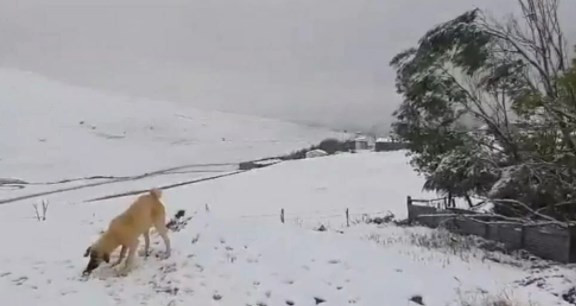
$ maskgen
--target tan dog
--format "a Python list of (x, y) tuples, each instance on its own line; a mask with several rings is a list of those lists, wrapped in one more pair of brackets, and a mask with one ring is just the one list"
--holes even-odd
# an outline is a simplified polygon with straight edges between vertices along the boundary
[(111, 253), (121, 245), (120, 255), (118, 259), (112, 266), (119, 265), (128, 250), (128, 256), (126, 260), (125, 272), (127, 272), (132, 268), (134, 259), (139, 242), (139, 236), (143, 234), (145, 242), (145, 256), (149, 256), (149, 244), (150, 246), (149, 229), (154, 226), (162, 238), (166, 248), (166, 258), (169, 257), (171, 252), (170, 241), (167, 234), (168, 230), (165, 223), (165, 208), (161, 200), (162, 193), (161, 190), (153, 189), (149, 193), (139, 196), (129, 208), (110, 222), (108, 229), (99, 239), (86, 250), (84, 257), (90, 256), (90, 260), (82, 275), (88, 275), (104, 261), (109, 263)]

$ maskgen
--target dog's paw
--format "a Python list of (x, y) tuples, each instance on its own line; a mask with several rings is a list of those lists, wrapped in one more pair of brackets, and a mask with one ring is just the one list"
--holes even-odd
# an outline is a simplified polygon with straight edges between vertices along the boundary
[(171, 257), (171, 252), (162, 252), (164, 253), (156, 254), (156, 257), (162, 260), (163, 260), (167, 259)]
[(125, 277), (126, 276), (132, 271), (134, 267), (132, 266), (125, 266), (118, 270), (117, 271), (117, 275), (121, 277)]
[(127, 276), (129, 271), (125, 269), (121, 269), (121, 270), (116, 271), (116, 277), (125, 277)]

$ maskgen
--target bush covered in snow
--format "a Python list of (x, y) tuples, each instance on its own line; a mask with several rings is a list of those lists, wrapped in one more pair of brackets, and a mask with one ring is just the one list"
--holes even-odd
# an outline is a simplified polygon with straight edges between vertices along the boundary
[(334, 154), (338, 152), (346, 152), (350, 150), (353, 146), (351, 141), (347, 140), (343, 141), (333, 138), (329, 138), (322, 140), (319, 144), (311, 146), (310, 147), (295, 151), (286, 155), (277, 158), (284, 160), (292, 160), (303, 159), (307, 157), (307, 153), (313, 151), (317, 150), (321, 150), (325, 152), (330, 155)]

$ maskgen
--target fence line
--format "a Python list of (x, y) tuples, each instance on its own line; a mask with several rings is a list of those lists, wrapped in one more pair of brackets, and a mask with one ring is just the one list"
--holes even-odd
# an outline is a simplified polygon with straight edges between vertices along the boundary
[[(389, 210), (385, 211), (363, 211), (355, 213), (350, 213), (350, 209), (346, 208), (342, 213), (336, 214), (323, 214), (323, 212), (311, 213), (307, 212), (299, 213), (287, 214), (285, 209), (281, 207), (280, 214), (270, 214), (248, 215), (237, 217), (241, 219), (275, 218), (280, 217), (280, 221), (283, 225), (288, 220), (305, 222), (306, 221), (313, 220), (317, 221), (330, 219), (343, 218), (342, 223), (349, 227), (351, 223), (356, 223), (360, 220), (358, 219), (351, 220), (351, 217), (361, 217), (361, 220), (365, 221), (370, 220), (369, 217), (371, 216), (386, 214), (389, 216), (394, 216)], [(366, 220), (365, 217), (368, 217)]]
[[(345, 217), (346, 213), (345, 208), (341, 214), (322, 215), (321, 213), (316, 214), (314, 213), (309, 213), (301, 214), (297, 213), (291, 214), (285, 209), (285, 219), (295, 218), (310, 217), (322, 218), (326, 218)], [(262, 218), (276, 218), (280, 215), (276, 213), (277, 214), (272, 214), (250, 215), (245, 215), (238, 217), (243, 219)], [(390, 213), (390, 211), (369, 211), (367, 212), (349, 213), (349, 216), (378, 215), (376, 214)], [(287, 216), (291, 216), (290, 218)]]
[[(460, 209), (442, 209), (426, 205), (417, 205), (413, 203), (426, 203), (426, 201), (415, 201), (407, 196), (408, 221), (416, 221), (423, 225), (434, 228), (443, 226), (447, 229), (460, 234), (481, 236), (486, 239), (502, 243), (510, 250), (523, 249), (543, 258), (566, 263), (576, 262), (576, 227), (572, 225), (562, 227), (556, 222), (526, 223), (521, 220), (509, 220), (512, 219), (495, 215), (488, 215)], [(495, 222), (488, 219), (499, 218)]]

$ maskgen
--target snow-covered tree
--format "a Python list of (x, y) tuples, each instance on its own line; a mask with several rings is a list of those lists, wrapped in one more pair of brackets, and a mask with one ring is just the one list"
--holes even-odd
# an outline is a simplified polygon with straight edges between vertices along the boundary
[[(417, 46), (400, 53), (390, 63), (397, 71), (396, 86), (404, 101), (395, 113), (394, 131), (402, 141), (407, 142), (413, 165), (427, 177), (426, 188), (457, 196), (466, 196), (472, 194), (499, 196), (524, 201), (536, 209), (558, 210), (559, 206), (569, 211), (567, 202), (572, 196), (565, 190), (576, 189), (576, 76), (574, 65), (569, 60), (558, 16), (559, 0), (518, 0), (522, 13), (520, 18), (511, 17), (504, 23), (492, 20), (477, 8), (429, 30), (419, 41)], [(504, 193), (492, 192), (495, 183), (501, 190), (516, 190)], [(506, 188), (513, 182), (523, 182), (512, 188)], [(506, 174), (516, 178), (512, 180)]]

